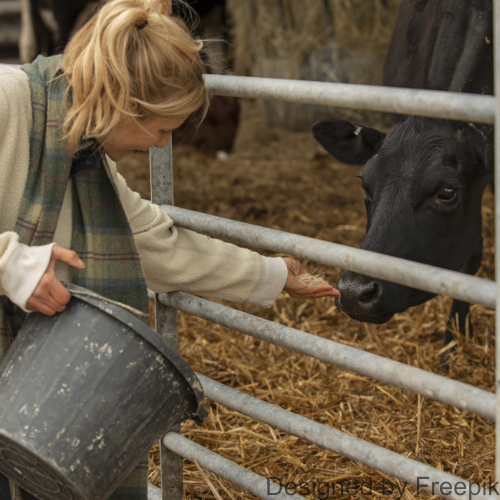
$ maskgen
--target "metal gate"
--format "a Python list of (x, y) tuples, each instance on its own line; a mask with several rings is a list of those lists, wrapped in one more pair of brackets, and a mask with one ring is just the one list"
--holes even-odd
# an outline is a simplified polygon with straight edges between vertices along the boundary
[[(500, 300), (496, 282), (376, 253), (181, 209), (174, 206), (171, 143), (164, 149), (153, 148), (150, 152), (152, 201), (173, 219), (176, 225), (206, 234), (350, 270), (415, 288), (494, 308)], [(155, 295), (157, 331), (169, 342), (177, 347), (177, 309), (257, 338), (417, 393), (429, 398), (491, 419), (500, 418), (500, 390), (499, 395), (379, 356), (287, 327), (184, 293)], [(247, 98), (255, 98), (361, 109), (494, 124), (500, 122), (500, 99), (490, 96), (357, 85), (228, 76), (205, 75), (207, 89), (213, 94)], [(449, 493), (439, 496), (458, 500), (466, 498), (491, 499), (491, 491), (419, 462), (262, 401), (200, 375), (200, 380), (207, 397), (229, 408), (324, 448), (433, 493), (432, 482), (449, 483)], [(268, 480), (181, 436), (178, 429), (163, 436), (161, 449), (162, 499), (179, 500), (183, 497), (181, 457), (196, 459), (201, 466), (260, 498), (289, 499), (286, 492), (268, 494)], [(496, 249), (500, 246), (500, 127), (495, 128), (495, 143)], [(493, 0), (495, 23), (495, 95), (500, 97), (500, 0)], [(500, 251), (496, 255), (497, 282), (499, 281)], [(499, 359), (497, 354), (496, 365), (496, 385), (498, 389)], [(496, 335), (496, 352), (500, 354), (500, 334)], [(496, 478), (500, 480), (500, 462), (497, 457)], [(499, 450), (500, 432), (497, 432), (495, 449)], [(417, 484), (417, 478), (427, 478), (425, 484)], [(497, 314), (496, 331), (500, 333), (500, 322)]]

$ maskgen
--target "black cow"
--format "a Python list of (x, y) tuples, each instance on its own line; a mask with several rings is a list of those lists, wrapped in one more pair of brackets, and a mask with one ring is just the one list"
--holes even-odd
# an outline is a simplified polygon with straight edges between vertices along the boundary
[[(368, 128), (356, 127), (347, 121), (325, 120), (314, 125), (313, 132), (315, 137), (331, 155), (348, 164), (365, 164), (361, 176), (368, 221), (366, 235), (361, 248), (470, 274), (477, 273), (482, 258), (481, 203), (483, 191), (493, 178), (493, 129), (489, 126), (430, 118), (408, 117), (387, 134)], [(386, 85), (475, 93), (493, 94), (492, 0), (403, 0), (389, 48), (384, 72)], [(347, 271), (340, 278), (338, 288), (342, 294), (336, 305), (354, 319), (365, 322), (385, 323), (396, 313), (429, 300), (433, 294)], [(458, 316), (459, 330), (465, 333), (469, 304), (454, 300), (450, 317)], [(445, 338), (445, 346), (453, 338), (448, 328)]]

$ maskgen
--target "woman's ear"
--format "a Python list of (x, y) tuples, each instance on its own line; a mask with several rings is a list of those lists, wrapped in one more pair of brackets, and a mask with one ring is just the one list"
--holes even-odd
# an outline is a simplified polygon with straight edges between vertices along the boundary
[(136, 100), (130, 99), (129, 102), (129, 110), (130, 112), (135, 114), (136, 113), (138, 108), (138, 104)]
[(488, 134), (488, 126), (476, 125), (472, 123), (468, 123), (463, 125), (458, 131), (458, 137), (461, 144), (468, 150), (476, 153), (480, 160), (480, 162), (484, 175), (494, 175), (494, 151), (493, 140), (485, 135)]

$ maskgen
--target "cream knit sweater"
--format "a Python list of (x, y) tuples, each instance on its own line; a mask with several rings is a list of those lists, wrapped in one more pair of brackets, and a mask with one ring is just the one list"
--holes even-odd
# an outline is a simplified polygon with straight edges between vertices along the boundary
[[(254, 252), (175, 226), (170, 218), (156, 206), (141, 199), (139, 194), (129, 189), (124, 178), (117, 172), (115, 163), (108, 159), (116, 185), (133, 233), (148, 287), (158, 293), (181, 290), (200, 295), (237, 301), (254, 303), (270, 307), (283, 288), (287, 277), (287, 270), (283, 259), (263, 257)], [(6, 295), (15, 303), (23, 308), (36, 287), (49, 262), (53, 244), (40, 247), (30, 247), (20, 244), (14, 229), (28, 174), (29, 158), (29, 140), (32, 123), (30, 92), (27, 75), (23, 71), (0, 64), (0, 294)], [(71, 214), (71, 180), (68, 185), (53, 242), (67, 248), (71, 248), (72, 219)], [(66, 264), (58, 264), (55, 272), (60, 280), (67, 280), (68, 269)]]

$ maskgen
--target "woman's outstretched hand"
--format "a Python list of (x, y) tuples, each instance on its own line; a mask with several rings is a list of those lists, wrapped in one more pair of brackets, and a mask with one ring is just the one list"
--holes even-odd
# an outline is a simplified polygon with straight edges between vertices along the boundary
[(309, 287), (299, 282), (297, 276), (301, 274), (308, 274), (298, 262), (290, 258), (283, 258), (288, 268), (288, 275), (284, 289), (293, 299), (310, 298), (317, 298), (330, 296), (335, 297), (339, 297), (341, 293), (330, 285), (325, 285)]
[(83, 262), (74, 251), (66, 249), (58, 245), (54, 245), (50, 262), (38, 285), (25, 306), (29, 311), (40, 312), (48, 316), (52, 316), (57, 312), (62, 312), (71, 298), (71, 295), (56, 277), (55, 272), (55, 266), (57, 262), (64, 262), (78, 269), (83, 269), (85, 266)]

